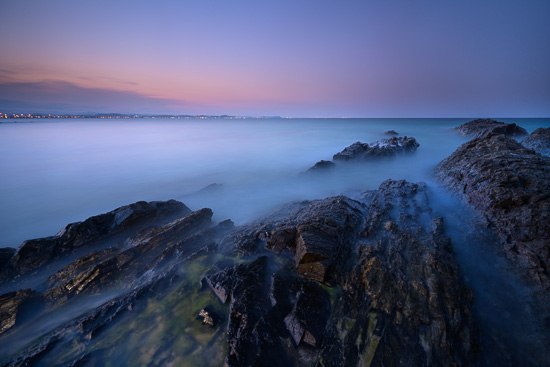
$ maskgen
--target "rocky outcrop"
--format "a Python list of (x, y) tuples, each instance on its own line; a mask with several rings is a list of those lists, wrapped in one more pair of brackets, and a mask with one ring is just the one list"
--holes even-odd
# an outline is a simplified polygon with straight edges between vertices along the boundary
[[(476, 352), (476, 328), (471, 310), (473, 299), (472, 292), (461, 283), (459, 269), (454, 259), (450, 239), (444, 235), (443, 219), (432, 215), (426, 192), (426, 185), (387, 180), (376, 192), (367, 193), (366, 197), (371, 200), (366, 218), (367, 225), (360, 240), (358, 264), (346, 288), (358, 290), (351, 304), (369, 304), (369, 309), (366, 314), (354, 313), (363, 325), (364, 351), (361, 357), (363, 363), (375, 365), (468, 365)], [(353, 327), (348, 337), (353, 335)]]
[(394, 130), (389, 130), (387, 131), (383, 134), (390, 136), (397, 136), (400, 134)]
[(332, 160), (339, 161), (352, 161), (350, 160), (363, 161), (383, 157), (391, 157), (405, 153), (412, 153), (416, 151), (419, 145), (415, 138), (403, 136), (405, 137), (394, 137), (375, 142), (370, 144), (366, 143), (357, 142), (344, 149), (343, 151), (334, 155)]
[(518, 137), (527, 135), (527, 131), (514, 123), (508, 123), (500, 122), (490, 119), (476, 119), (455, 128), (461, 135), (467, 136), (475, 138), (491, 135), (491, 134), (504, 135), (510, 137)]
[(29, 289), (0, 295), (0, 335), (4, 334), (18, 323), (21, 323), (27, 317), (42, 306), (42, 300), (40, 294)]
[(497, 135), (475, 139), (462, 145), (450, 156), (441, 162), (435, 169), (436, 176), (447, 186), (463, 196), (485, 217), (498, 236), (505, 252), (519, 266), (525, 268), (536, 282), (545, 289), (550, 290), (550, 158), (539, 155), (512, 139)]
[[(13, 334), (30, 324), (24, 316), (28, 309), (17, 305), (36, 298), (44, 308), (42, 322), (48, 324), (51, 311), (63, 313), (66, 305), (85, 305), (86, 309), (59, 325), (32, 337), (27, 346), (15, 353), (7, 343), (0, 347), (0, 353), (8, 348), (15, 355), (5, 362), (16, 364), (73, 365), (104, 362), (114, 348), (143, 348), (147, 335), (134, 336), (142, 328), (152, 335), (154, 347), (140, 354), (139, 364), (155, 363), (168, 364), (191, 358), (204, 351), (204, 358), (211, 358), (209, 352), (225, 350), (210, 340), (214, 334), (228, 343), (225, 366), (328, 366), (469, 365), (475, 356), (477, 336), (471, 312), (472, 294), (460, 281), (460, 272), (454, 260), (450, 240), (444, 235), (443, 220), (432, 215), (424, 185), (390, 180), (355, 200), (343, 196), (292, 203), (253, 223), (237, 228), (228, 220), (213, 226), (209, 209), (197, 210), (172, 221), (137, 231), (114, 246), (91, 252), (57, 271), (41, 286), (44, 291), (24, 291), (6, 295), (0, 306), (7, 316), (1, 320)], [(104, 299), (98, 306), (89, 306), (92, 299)], [(193, 333), (197, 344), (186, 343)], [(116, 341), (101, 339), (123, 335)]]
[[(269, 216), (247, 227), (239, 228), (228, 237), (245, 248), (247, 254), (262, 253), (264, 247), (283, 256), (288, 252), (295, 260), (290, 268), (277, 268), (277, 260), (271, 266), (265, 256), (247, 265), (239, 265), (206, 277), (203, 283), (211, 288), (222, 302), (243, 302), (249, 305), (238, 308), (245, 311), (235, 313), (231, 305), (230, 316), (237, 315), (241, 326), (245, 319), (247, 327), (235, 332), (229, 327), (230, 350), (225, 365), (242, 366), (262, 365), (261, 361), (270, 361), (269, 365), (340, 366), (369, 365), (375, 366), (420, 365), (469, 365), (475, 357), (477, 349), (477, 333), (471, 309), (473, 298), (471, 291), (462, 284), (458, 267), (454, 259), (450, 239), (445, 236), (442, 219), (431, 214), (425, 185), (390, 180), (383, 183), (378, 190), (365, 193), (361, 203), (344, 197), (338, 197), (287, 206), (274, 213), (271, 222)], [(243, 284), (257, 284), (261, 280), (256, 297), (236, 297)], [(281, 342), (289, 337), (297, 349), (290, 348)], [(269, 283), (266, 268), (276, 267)], [(318, 281), (330, 285), (329, 292), (319, 286)]]
[(522, 141), (522, 145), (526, 147), (534, 150), (538, 153), (546, 156), (550, 156), (550, 127), (545, 129), (543, 128), (539, 128), (534, 131), (527, 137)]
[(52, 265), (51, 272), (55, 272), (55, 262), (59, 259), (63, 260), (74, 254), (84, 255), (105, 245), (111, 245), (134, 234), (140, 229), (160, 224), (191, 212), (185, 205), (174, 200), (163, 202), (139, 202), (116, 209), (110, 212), (92, 217), (82, 222), (71, 223), (66, 226), (55, 236), (25, 241), (4, 266), (0, 267), (0, 282), (6, 282), (25, 275), (32, 275), (47, 270), (48, 266)]
[(212, 211), (208, 209), (203, 209), (189, 214), (163, 226), (144, 231), (134, 236), (126, 242), (131, 245), (120, 250), (108, 249), (100, 253), (93, 253), (77, 260), (48, 278), (48, 290), (43, 294), (50, 303), (60, 304), (78, 295), (94, 294), (114, 288), (118, 288), (135, 284), (148, 272), (164, 270), (167, 265), (200, 249), (213, 241), (215, 237), (223, 235), (230, 228), (224, 228), (224, 225), (211, 228), (211, 221)]
[(322, 160), (318, 162), (313, 166), (306, 171), (306, 173), (319, 172), (325, 172), (335, 168), (335, 163), (331, 161), (323, 160)]
[[(415, 138), (406, 136), (402, 137), (393, 137), (384, 139), (371, 143), (362, 143), (358, 141), (347, 147), (342, 151), (333, 156), (333, 161), (321, 160), (302, 174), (324, 173), (332, 170), (337, 167), (339, 162), (364, 162), (384, 158), (394, 157), (401, 154), (408, 154), (416, 151), (419, 145)], [(396, 131), (390, 130), (385, 135), (397, 135)]]

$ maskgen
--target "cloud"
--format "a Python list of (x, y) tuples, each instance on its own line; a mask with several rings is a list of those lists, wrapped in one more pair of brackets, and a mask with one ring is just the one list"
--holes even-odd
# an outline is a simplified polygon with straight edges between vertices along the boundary
[(58, 113), (112, 112), (129, 113), (186, 113), (185, 109), (190, 106), (184, 101), (151, 97), (140, 93), (96, 88), (84, 88), (68, 82), (60, 81), (46, 81), (42, 82), (16, 82), (0, 83), (0, 106), (1, 112), (31, 113), (35, 112)]

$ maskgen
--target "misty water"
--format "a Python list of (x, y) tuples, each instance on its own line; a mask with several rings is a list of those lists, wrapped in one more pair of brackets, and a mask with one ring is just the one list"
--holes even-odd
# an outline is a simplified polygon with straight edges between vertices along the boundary
[[(465, 282), (473, 289), (475, 297), (474, 309), (481, 329), (483, 354), (481, 363), (488, 365), (497, 360), (502, 346), (512, 355), (508, 360), (519, 361), (523, 355), (541, 356), (548, 353), (540, 336), (545, 332), (533, 312), (530, 292), (495, 248), (490, 234), (483, 231), (467, 233), (463, 230), (475, 215), (454, 196), (439, 186), (432, 176), (433, 167), (467, 140), (450, 129), (471, 119), (260, 119), (231, 120), (213, 119), (152, 119), (106, 120), (83, 119), (79, 120), (21, 120), (0, 122), (0, 247), (17, 247), (26, 239), (53, 235), (68, 223), (82, 220), (133, 202), (175, 199), (181, 201), (194, 210), (209, 206), (214, 212), (214, 221), (231, 219), (238, 225), (267, 214), (278, 206), (293, 200), (318, 199), (340, 194), (354, 196), (365, 190), (375, 189), (387, 178), (427, 182), (435, 213), (444, 217)], [(402, 136), (414, 136), (421, 145), (415, 154), (359, 165), (344, 165), (330, 175), (300, 175), (319, 160), (331, 160), (333, 155), (356, 141), (371, 142), (385, 138), (384, 131), (394, 129)], [(504, 119), (505, 122), (516, 122), (531, 132), (537, 128), (550, 126), (550, 119)], [(214, 336), (216, 342), (203, 351), (207, 354), (224, 344), (223, 331)], [(156, 333), (149, 330), (136, 341), (137, 345), (155, 341)], [(142, 320), (149, 320), (154, 311), (143, 305)], [(183, 338), (179, 348), (193, 348)], [(186, 332), (193, 334), (193, 321), (189, 321)], [(125, 350), (108, 356), (116, 361)], [(133, 320), (122, 320), (127, 332)], [(117, 334), (116, 329), (108, 334), (113, 339)], [(537, 365), (537, 358), (526, 362)], [(158, 303), (161, 309), (169, 306)], [(8, 348), (0, 348), (0, 355)]]

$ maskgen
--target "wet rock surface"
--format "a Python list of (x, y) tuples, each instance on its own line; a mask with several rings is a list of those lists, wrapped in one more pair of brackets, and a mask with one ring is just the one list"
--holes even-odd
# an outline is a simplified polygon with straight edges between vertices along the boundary
[(45, 273), (53, 273), (66, 264), (66, 260), (72, 256), (85, 255), (91, 251), (112, 245), (134, 234), (140, 229), (157, 225), (189, 213), (192, 211), (181, 203), (174, 200), (163, 202), (139, 202), (119, 208), (110, 212), (92, 217), (82, 222), (71, 223), (66, 226), (55, 236), (25, 241), (0, 269), (0, 281), (4, 289), (16, 280), (19, 286), (22, 282), (22, 278), (33, 278)]
[(435, 174), (445, 185), (461, 195), (487, 218), (489, 225), (497, 234), (504, 251), (517, 266), (526, 270), (537, 284), (545, 290), (550, 289), (549, 271), (550, 267), (550, 158), (539, 155), (512, 139), (497, 135), (472, 140), (464, 144), (435, 168)]
[(546, 156), (550, 156), (550, 128), (539, 128), (534, 131), (527, 137), (521, 142), (523, 146), (534, 150), (538, 153)]
[(463, 135), (475, 138), (486, 136), (493, 134), (500, 135), (504, 135), (510, 137), (519, 137), (527, 135), (527, 131), (514, 123), (509, 123), (499, 122), (492, 119), (476, 119), (455, 128), (461, 135)]
[[(300, 202), (284, 207), (274, 214), (248, 226), (238, 228), (227, 237), (236, 243), (249, 243), (245, 246), (248, 257), (265, 253), (265, 249), (279, 254), (276, 259), (292, 258), (285, 266), (269, 263), (265, 254), (248, 265), (236, 265), (204, 278), (203, 282), (224, 302), (231, 302), (230, 316), (238, 320), (228, 326), (229, 352), (225, 364), (231, 366), (276, 365), (344, 366), (367, 365), (468, 365), (474, 362), (477, 349), (477, 330), (471, 310), (473, 299), (471, 291), (462, 284), (458, 267), (454, 259), (450, 239), (445, 236), (442, 219), (431, 214), (425, 185), (390, 180), (383, 183), (378, 190), (367, 192), (357, 201), (342, 196), (309, 202)], [(243, 295), (242, 284), (260, 284), (254, 298)]]
[[(195, 288), (195, 296), (209, 300), (207, 304), (188, 313), (203, 331), (194, 331), (198, 340), (226, 329), (227, 352), (224, 358), (226, 366), (269, 366), (442, 365), (468, 365), (475, 357), (477, 334), (471, 311), (472, 294), (461, 282), (448, 237), (444, 237), (442, 220), (432, 215), (423, 184), (411, 184), (404, 181), (386, 181), (376, 190), (368, 192), (356, 200), (341, 196), (318, 200), (292, 203), (253, 223), (235, 229), (229, 220), (215, 225), (211, 222), (212, 212), (208, 209), (197, 210), (172, 221), (136, 231), (115, 246), (90, 252), (57, 271), (35, 290), (7, 293), (0, 299), (1, 323), (8, 342), (32, 323), (42, 323), (41, 318), (86, 298), (107, 297), (105, 301), (72, 316), (59, 325), (45, 331), (6, 361), (16, 365), (41, 364), (94, 365), (114, 351), (112, 347), (96, 347), (122, 323), (129, 323), (147, 311), (150, 303), (170, 299), (190, 302), (183, 296)], [(194, 286), (187, 270), (197, 266), (199, 259), (211, 264), (202, 278)], [(178, 356), (164, 347), (151, 354), (160, 363), (172, 363)], [(230, 308), (225, 315), (210, 301), (209, 293)], [(41, 308), (36, 319), (28, 316), (29, 304)]]
[(415, 152), (419, 145), (415, 138), (403, 136), (405, 137), (394, 137), (385, 139), (372, 143), (365, 143), (357, 142), (347, 147), (341, 152), (334, 155), (333, 160), (338, 161), (361, 160), (367, 160), (375, 158), (396, 156), (397, 154), (410, 153)]
[(402, 137), (393, 136), (399, 134), (391, 130), (385, 133), (385, 135), (390, 135), (393, 137), (370, 143), (357, 142), (347, 147), (342, 151), (334, 155), (332, 161), (322, 160), (318, 162), (303, 173), (308, 174), (328, 172), (338, 167), (338, 164), (344, 162), (364, 162), (378, 159), (395, 157), (401, 154), (409, 154), (416, 151), (419, 145), (415, 138), (406, 136)]

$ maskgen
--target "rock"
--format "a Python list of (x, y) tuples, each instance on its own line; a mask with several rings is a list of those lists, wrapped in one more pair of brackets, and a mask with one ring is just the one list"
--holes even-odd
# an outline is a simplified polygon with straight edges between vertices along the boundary
[(40, 294), (29, 289), (25, 290), (20, 290), (16, 292), (11, 292), (0, 296), (0, 335), (5, 333), (34, 313), (40, 311), (42, 307), (42, 302)]
[(546, 156), (550, 156), (550, 127), (545, 129), (543, 128), (539, 128), (534, 131), (527, 137), (521, 142), (523, 146), (534, 150), (538, 153)]
[(527, 135), (527, 131), (514, 123), (508, 123), (500, 122), (490, 119), (476, 119), (455, 128), (461, 135), (469, 136), (475, 138), (486, 136), (492, 134), (503, 135), (511, 137), (517, 137)]
[(298, 272), (305, 277), (322, 282), (331, 283), (344, 272), (348, 258), (351, 253), (351, 248), (360, 230), (362, 222), (362, 210), (364, 209), (360, 203), (345, 197), (341, 196), (314, 201), (290, 214), (284, 222), (279, 222), (272, 231), (265, 247), (279, 253), (285, 249), (293, 254)]
[(313, 166), (306, 171), (307, 173), (311, 173), (324, 172), (335, 168), (335, 163), (331, 161), (322, 160), (318, 162)]
[(419, 145), (415, 138), (403, 136), (405, 137), (394, 137), (381, 140), (370, 144), (357, 142), (347, 147), (341, 152), (334, 155), (332, 160), (339, 161), (346, 161), (355, 160), (360, 161), (383, 157), (392, 157), (398, 154), (409, 153), (415, 152)]
[[(269, 279), (267, 270), (270, 266), (267, 257), (263, 256), (245, 265), (241, 264), (207, 276), (201, 282), (212, 289), (222, 303), (230, 302), (227, 338), (230, 348), (225, 362), (225, 366), (253, 366), (257, 365), (284, 366), (298, 364), (299, 355), (304, 351), (303, 346), (320, 347), (330, 312), (330, 296), (318, 283), (297, 276), (292, 269), (282, 268), (276, 271)], [(291, 337), (299, 351), (289, 343), (282, 342)]]
[(471, 291), (461, 283), (459, 269), (454, 259), (450, 239), (444, 236), (443, 220), (432, 215), (426, 193), (426, 185), (389, 180), (382, 183), (379, 189), (365, 195), (370, 202), (365, 219), (367, 225), (359, 242), (357, 264), (344, 284), (345, 293), (334, 317), (337, 321), (327, 332), (323, 360), (330, 365), (383, 365), (387, 366), (410, 365), (468, 365), (474, 360), (477, 347), (477, 332), (471, 309), (473, 298)]
[(220, 318), (211, 308), (207, 307), (201, 309), (198, 315), (197, 319), (201, 320), (204, 325), (207, 325), (211, 327), (216, 327), (219, 323), (221, 319)]
[(391, 136), (396, 136), (400, 134), (398, 133), (394, 130), (389, 130), (387, 131), (383, 134)]
[(300, 290), (296, 295), (296, 301), (290, 313), (284, 318), (284, 322), (296, 345), (303, 343), (313, 347), (319, 347), (323, 338), (324, 330), (330, 314), (330, 298), (327, 292), (323, 290), (320, 286), (311, 282), (309, 283), (303, 283)]
[(499, 135), (494, 135), (475, 139), (462, 145), (450, 156), (441, 162), (435, 169), (436, 176), (447, 186), (461, 195), (485, 217), (498, 236), (505, 252), (520, 268), (524, 268), (543, 289), (550, 290), (550, 158), (539, 155), (512, 139)]
[[(245, 332), (228, 328), (230, 349), (226, 364), (230, 366), (249, 366), (270, 359), (273, 353), (288, 360), (289, 364), (313, 366), (322, 361), (326, 366), (367, 365), (468, 365), (474, 360), (478, 346), (477, 330), (471, 310), (473, 299), (471, 291), (461, 282), (459, 269), (454, 259), (450, 239), (445, 237), (442, 218), (432, 216), (426, 192), (426, 185), (387, 180), (376, 190), (364, 194), (362, 204), (344, 196), (309, 202), (296, 203), (273, 213), (273, 222), (268, 216), (251, 225), (236, 229), (230, 238), (249, 237), (258, 243), (252, 253), (261, 251), (261, 244), (276, 253), (290, 253), (294, 258), (294, 268), (285, 273), (280, 268), (272, 277), (267, 297), (264, 289), (258, 291), (254, 299), (245, 297), (256, 306), (248, 305), (245, 313), (230, 311), (230, 316), (237, 313), (240, 320), (259, 320)], [(239, 276), (240, 282), (232, 279), (246, 268), (240, 265), (205, 278), (205, 282), (224, 303), (235, 298), (235, 284), (253, 284), (248, 275)], [(294, 350), (280, 341), (291, 337)], [(328, 291), (316, 282), (333, 285)]]
[[(117, 235), (128, 237), (144, 227), (166, 222), (180, 216), (185, 215), (191, 212), (185, 205), (174, 200), (163, 202), (139, 202), (119, 208), (110, 212), (89, 218), (85, 221), (69, 224), (55, 236), (26, 241), (18, 248), (16, 253), (10, 259), (6, 265), (0, 268), (0, 282), (9, 280), (27, 274), (35, 273), (39, 270), (45, 270), (47, 266), (59, 259), (64, 259), (73, 254), (79, 253), (83, 255), (99, 247), (104, 243), (114, 240)], [(58, 269), (53, 269), (52, 273)]]
[(210, 229), (212, 212), (210, 209), (201, 209), (162, 226), (141, 232), (127, 241), (132, 247), (121, 249), (107, 249), (100, 253), (92, 253), (70, 264), (56, 273), (48, 279), (48, 289), (44, 294), (46, 299), (55, 304), (60, 304), (80, 294), (95, 294), (109, 289), (132, 285), (137, 281), (143, 278), (144, 274), (161, 271), (171, 264), (199, 250), (212, 242), (216, 236), (225, 234), (231, 227), (227, 228), (226, 222)]
[(221, 193), (223, 189), (223, 185), (221, 184), (213, 183), (199, 190), (196, 194), (203, 195), (216, 195)]
[[(444, 235), (443, 220), (432, 215), (426, 193), (426, 185), (389, 180), (357, 201), (343, 196), (291, 203), (255, 222), (235, 229), (231, 221), (224, 221), (215, 226), (211, 224), (212, 210), (201, 209), (165, 224), (124, 233), (117, 245), (93, 251), (62, 268), (43, 284), (44, 292), (36, 295), (47, 304), (46, 319), (51, 311), (62, 312), (64, 304), (90, 307), (70, 320), (41, 333), (15, 352), (9, 363), (16, 365), (35, 364), (68, 365), (82, 363), (105, 363), (111, 355), (113, 341), (105, 338), (115, 332), (124, 334), (120, 348), (137, 353), (133, 342), (141, 348), (143, 340), (136, 340), (128, 327), (144, 320), (171, 320), (174, 316), (193, 321), (182, 327), (142, 325), (165, 342), (179, 338), (178, 330), (191, 333), (197, 314), (206, 325), (216, 325), (215, 308), (203, 307), (212, 295), (196, 292), (200, 274), (202, 288), (209, 288), (222, 303), (229, 304), (226, 338), (228, 345), (225, 366), (329, 366), (468, 365), (475, 355), (477, 336), (471, 309), (472, 293), (462, 284), (449, 239)], [(196, 332), (197, 344), (185, 344), (185, 355), (194, 358), (197, 350), (211, 351), (224, 332), (217, 327)], [(169, 350), (176, 344), (167, 344), (147, 350), (155, 361), (175, 362)], [(188, 315), (182, 305), (189, 301), (197, 302)], [(88, 299), (102, 304), (92, 306)]]

